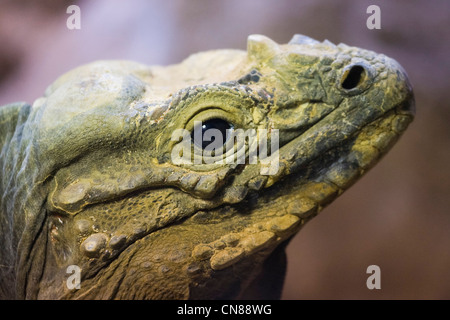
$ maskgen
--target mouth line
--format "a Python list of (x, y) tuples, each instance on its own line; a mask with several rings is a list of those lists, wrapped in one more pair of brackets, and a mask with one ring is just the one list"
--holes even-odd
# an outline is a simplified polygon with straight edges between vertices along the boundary
[[(293, 193), (299, 190), (314, 203), (310, 206), (320, 208), (316, 213), (342, 193), (361, 177), (380, 160), (400, 137), (414, 117), (414, 112), (409, 101), (406, 99), (365, 124), (346, 138), (332, 145), (321, 153), (302, 158), (299, 162), (293, 161), (290, 166), (286, 166), (283, 172), (270, 182), (263, 191), (269, 190), (267, 194), (271, 194), (272, 185), (289, 185), (288, 191)], [(311, 198), (307, 196), (307, 187), (296, 188), (300, 178), (311, 187), (311, 193), (315, 192), (313, 185), (324, 187), (324, 192), (321, 198), (316, 195)], [(302, 140), (301, 135), (294, 140)], [(278, 197), (272, 195), (272, 199)], [(375, 129), (375, 134), (371, 133)]]
[[(414, 116), (414, 108), (411, 103), (411, 99), (407, 98), (369, 121), (360, 126), (344, 119), (339, 119), (340, 123), (354, 128), (352, 132), (348, 135), (344, 132), (342, 139), (337, 139), (333, 140), (336, 136), (327, 137), (323, 140), (325, 147), (327, 142), (334, 141), (329, 146), (324, 148), (315, 156), (309, 156), (303, 153), (299, 155), (297, 151), (302, 149), (302, 145), (305, 139), (304, 135), (308, 133), (309, 130), (312, 130), (311, 137), (315, 138), (323, 133), (320, 127), (315, 129), (314, 126), (319, 126), (332, 117), (335, 111), (338, 111), (342, 101), (339, 104), (332, 112), (328, 113), (297, 136), (280, 147), (280, 156), (284, 156), (284, 160), (289, 163), (295, 158), (300, 159), (299, 164), (306, 164), (311, 161), (330, 150), (337, 147), (349, 139), (351, 139), (356, 136), (367, 127), (372, 125), (381, 119), (385, 119), (393, 115), (403, 116), (412, 120)], [(337, 124), (333, 129), (334, 129), (336, 134), (341, 134)], [(407, 128), (401, 128), (396, 132), (400, 134)], [(298, 149), (290, 144), (295, 144), (299, 145)], [(295, 170), (295, 166), (289, 168)], [(316, 145), (321, 144), (314, 141)]]

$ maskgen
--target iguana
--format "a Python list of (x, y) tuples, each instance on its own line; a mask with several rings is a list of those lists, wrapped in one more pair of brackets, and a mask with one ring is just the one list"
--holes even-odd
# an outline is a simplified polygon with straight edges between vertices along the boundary
[[(4, 299), (209, 299), (280, 298), (286, 263), (285, 246), (301, 227), (365, 173), (391, 148), (413, 119), (414, 97), (406, 73), (396, 61), (381, 54), (325, 40), (321, 42), (296, 34), (288, 44), (281, 45), (262, 35), (250, 35), (246, 50), (217, 50), (194, 54), (179, 64), (168, 66), (147, 66), (129, 61), (99, 61), (79, 67), (61, 76), (33, 104), (13, 103), (0, 108), (1, 183), (0, 242), (0, 296)], [(194, 133), (196, 121), (202, 124), (200, 130), (215, 129), (224, 134), (224, 145), (230, 143), (224, 132), (233, 129), (266, 129), (268, 142), (277, 139), (277, 171), (270, 174), (262, 174), (263, 162), (175, 163), (172, 150), (186, 141), (172, 138), (178, 128)], [(68, 284), (74, 266), (79, 268), (79, 283), (74, 287)], [(205, 145), (191, 140), (193, 155), (205, 149)], [(249, 141), (231, 149), (249, 151)]]

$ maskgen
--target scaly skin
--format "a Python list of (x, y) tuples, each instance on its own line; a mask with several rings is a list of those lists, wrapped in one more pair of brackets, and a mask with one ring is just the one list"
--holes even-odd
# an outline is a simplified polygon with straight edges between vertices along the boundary
[[(414, 105), (413, 94), (405, 73), (395, 61), (383, 55), (353, 47), (317, 41), (297, 34), (288, 45), (279, 45), (264, 36), (249, 36), (247, 51), (221, 50), (195, 54), (176, 66), (150, 67), (127, 61), (100, 61), (72, 70), (55, 81), (32, 106), (20, 102), (0, 108), (1, 169), (0, 256), (0, 294), (2, 298), (51, 299), (168, 299), (277, 298), (281, 292), (284, 269), (284, 246), (303, 225), (371, 168), (391, 147), (413, 119)], [(261, 164), (174, 164), (170, 153), (179, 142), (170, 140), (175, 129), (192, 130), (194, 121), (205, 121), (217, 117), (233, 124), (235, 128), (279, 130), (279, 171), (272, 175), (261, 175)], [(81, 267), (81, 289), (69, 289), (66, 284), (69, 264)]]

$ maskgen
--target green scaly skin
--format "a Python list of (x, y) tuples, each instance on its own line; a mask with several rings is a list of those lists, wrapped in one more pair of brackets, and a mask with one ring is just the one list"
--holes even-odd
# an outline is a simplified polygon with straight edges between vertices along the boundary
[[(193, 55), (178, 65), (150, 67), (127, 61), (99, 61), (75, 69), (58, 78), (34, 104), (16, 103), (0, 108), (1, 175), (0, 238), (0, 298), (53, 299), (208, 299), (231, 298), (278, 298), (281, 291), (285, 266), (284, 247), (302, 226), (370, 169), (389, 150), (413, 119), (414, 99), (406, 74), (397, 62), (383, 55), (349, 46), (317, 41), (297, 34), (288, 44), (280, 45), (263, 36), (253, 35), (248, 38), (248, 50), (218, 50)], [(170, 139), (175, 129), (192, 130), (194, 121), (206, 121), (213, 118), (225, 119), (236, 128), (280, 130), (279, 171), (273, 175), (261, 175), (261, 164), (173, 164), (170, 153), (178, 142)], [(70, 264), (81, 267), (81, 289), (69, 289), (66, 283)]]

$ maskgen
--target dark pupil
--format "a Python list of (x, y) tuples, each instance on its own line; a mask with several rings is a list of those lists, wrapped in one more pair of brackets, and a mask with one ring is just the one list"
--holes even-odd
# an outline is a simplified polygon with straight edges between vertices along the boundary
[(227, 129), (232, 129), (233, 127), (230, 123), (222, 119), (218, 118), (215, 118), (202, 122), (201, 131), (201, 137), (202, 137), (201, 141), (196, 141), (194, 132), (197, 130), (200, 130), (200, 128), (194, 128), (194, 129), (191, 134), (191, 137), (196, 145), (204, 149), (215, 140), (214, 136), (212, 136), (211, 141), (203, 139), (204, 134), (207, 130), (211, 129), (215, 129), (219, 130), (222, 135), (222, 140), (224, 144), (227, 139)]

